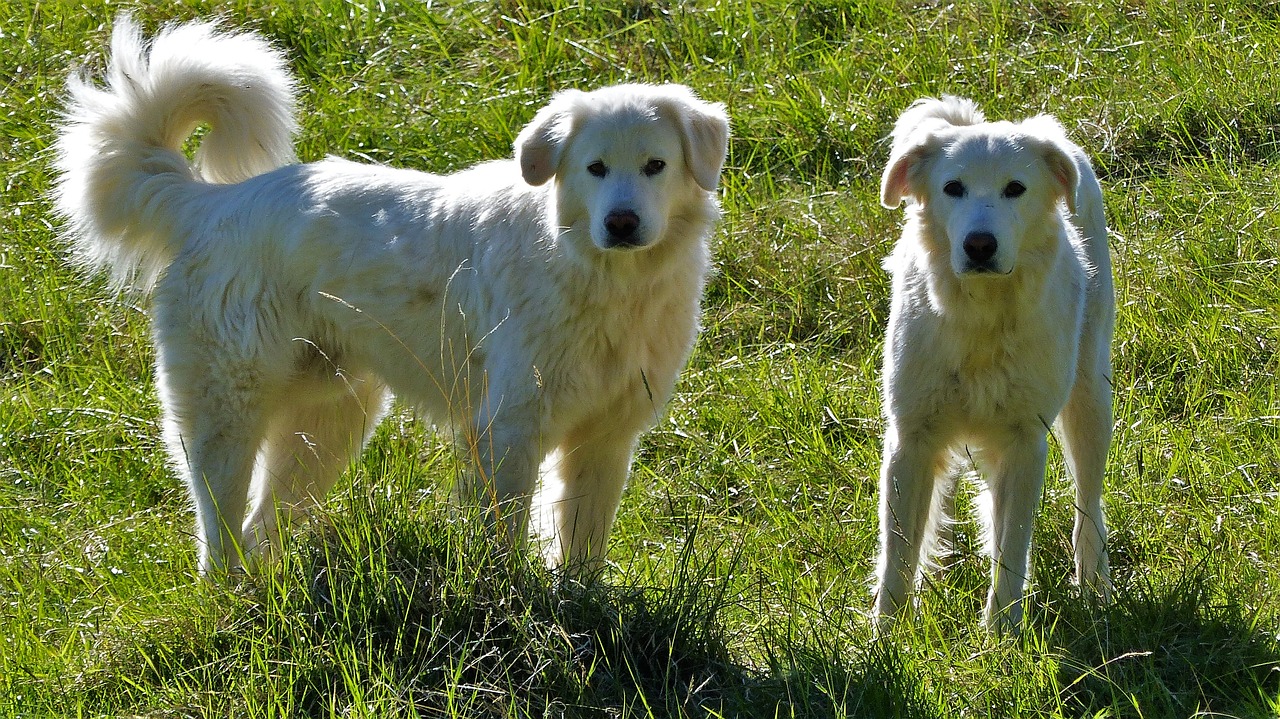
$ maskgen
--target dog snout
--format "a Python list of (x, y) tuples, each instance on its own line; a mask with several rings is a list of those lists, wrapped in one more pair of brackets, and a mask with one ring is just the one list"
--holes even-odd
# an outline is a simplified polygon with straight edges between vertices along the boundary
[(640, 221), (639, 216), (632, 210), (616, 210), (608, 213), (604, 220), (604, 224), (611, 246), (628, 245), (633, 245), (637, 244), (636, 232), (639, 227)]
[(965, 236), (963, 243), (963, 248), (967, 257), (976, 265), (982, 266), (989, 265), (997, 250), (997, 239), (993, 233), (982, 231), (974, 231)]

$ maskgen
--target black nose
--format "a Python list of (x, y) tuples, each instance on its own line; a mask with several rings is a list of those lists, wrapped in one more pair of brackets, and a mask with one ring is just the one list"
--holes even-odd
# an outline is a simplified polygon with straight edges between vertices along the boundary
[(637, 229), (640, 221), (638, 215), (632, 210), (616, 210), (608, 213), (604, 221), (605, 228), (611, 239), (622, 241), (617, 244), (624, 244), (630, 239)]
[(990, 261), (997, 249), (997, 241), (995, 235), (989, 232), (973, 232), (964, 237), (963, 248), (967, 256), (975, 263), (984, 264)]

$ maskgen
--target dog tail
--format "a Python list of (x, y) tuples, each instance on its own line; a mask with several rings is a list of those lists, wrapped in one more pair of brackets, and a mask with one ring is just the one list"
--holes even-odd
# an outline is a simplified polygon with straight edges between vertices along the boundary
[[(53, 194), (57, 210), (66, 220), (74, 261), (91, 271), (108, 271), (116, 288), (131, 284), (145, 292), (176, 254), (183, 239), (176, 227), (179, 208), (207, 185), (235, 183), (296, 161), (291, 142), (297, 129), (293, 84), (282, 54), (257, 35), (220, 33), (214, 23), (194, 23), (165, 27), (149, 46), (130, 15), (123, 13), (116, 20), (104, 89), (95, 86), (87, 76), (77, 73), (69, 77), (67, 106), (56, 144), (56, 167), (60, 175)], [(189, 162), (183, 146), (201, 124), (208, 128)]]
[(973, 100), (944, 94), (941, 98), (926, 97), (915, 101), (900, 115), (891, 134), (892, 141), (895, 148), (903, 143), (918, 130), (930, 127), (938, 127), (979, 124), (985, 121), (985, 116)]

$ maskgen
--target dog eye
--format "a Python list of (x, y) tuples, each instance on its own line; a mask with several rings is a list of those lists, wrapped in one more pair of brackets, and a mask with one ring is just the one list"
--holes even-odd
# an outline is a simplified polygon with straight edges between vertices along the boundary
[(596, 177), (605, 177), (608, 171), (608, 170), (602, 161), (598, 160), (588, 165), (587, 169), (590, 174)]
[(1025, 192), (1026, 188), (1021, 182), (1013, 181), (1006, 185), (1003, 191), (1003, 196), (1007, 198), (1016, 198), (1020, 196)]
[(652, 159), (644, 166), (643, 171), (644, 175), (651, 177), (662, 172), (666, 165), (665, 161), (658, 159)]
[(953, 180), (946, 183), (943, 188), (944, 193), (950, 197), (959, 198), (964, 196), (966, 191), (964, 185), (959, 181)]

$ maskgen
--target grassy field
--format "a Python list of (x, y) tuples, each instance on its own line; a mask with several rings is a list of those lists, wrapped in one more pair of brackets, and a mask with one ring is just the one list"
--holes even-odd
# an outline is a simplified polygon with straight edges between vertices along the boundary
[[(459, 461), (405, 409), (386, 422), (318, 519), (298, 534), (278, 572), (233, 588), (209, 588), (194, 580), (193, 518), (160, 446), (144, 305), (111, 297), (67, 268), (47, 200), (52, 129), (66, 72), (78, 62), (99, 70), (116, 3), (13, 0), (0, 17), (0, 716), (297, 716), (1152, 717), (1280, 715), (1280, 161), (1280, 3), (1130, 0), (1002, 2), (604, 3), (535, 2), (131, 4), (144, 25), (217, 14), (265, 33), (290, 53), (303, 90), (302, 158), (333, 154), (440, 172), (509, 154), (513, 136), (554, 90), (632, 80), (684, 82), (728, 106), (734, 125), (703, 336), (662, 425), (646, 438), (623, 503), (604, 582), (590, 588), (559, 583), (522, 556), (506, 556), (449, 514), (444, 500)], [(1055, 453), (1038, 524), (1028, 628), (1018, 640), (987, 635), (976, 622), (986, 585), (972, 525), (959, 526), (963, 552), (953, 572), (922, 594), (917, 619), (878, 639), (865, 618), (876, 538), (876, 479), (881, 429), (878, 380), (888, 281), (880, 267), (901, 218), (876, 202), (892, 118), (916, 97), (946, 92), (974, 97), (995, 118), (1051, 111), (1092, 154), (1107, 195), (1119, 308), (1115, 350), (1116, 432), (1106, 490), (1117, 592), (1113, 604), (1098, 607), (1070, 585), (1070, 487)]]

